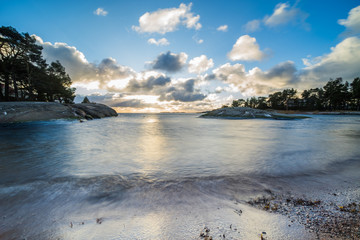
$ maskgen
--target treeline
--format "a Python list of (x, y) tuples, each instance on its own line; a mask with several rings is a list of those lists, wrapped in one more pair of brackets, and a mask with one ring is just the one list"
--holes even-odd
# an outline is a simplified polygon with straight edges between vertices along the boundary
[(42, 47), (36, 44), (36, 39), (27, 33), (20, 33), (15, 29), (11, 27), (3, 27), (0, 28), (0, 101), (57, 101), (67, 103), (72, 103), (75, 96), (75, 88), (71, 88), (71, 79), (59, 61), (53, 62), (48, 65), (42, 56)]
[[(316, 88), (303, 91), (299, 97), (297, 90), (293, 89), (288, 89), (270, 94), (268, 97), (252, 97), (245, 100), (243, 99), (234, 100), (231, 105), (233, 107), (248, 107), (262, 109), (267, 109), (269, 108), (279, 110), (307, 110), (312, 111), (317, 110), (321, 111), (346, 110), (360, 110), (360, 77), (354, 79), (352, 83), (344, 82), (342, 78), (338, 78), (334, 80), (330, 79), (324, 87), (320, 88)], [(222, 107), (228, 107), (227, 105)]]

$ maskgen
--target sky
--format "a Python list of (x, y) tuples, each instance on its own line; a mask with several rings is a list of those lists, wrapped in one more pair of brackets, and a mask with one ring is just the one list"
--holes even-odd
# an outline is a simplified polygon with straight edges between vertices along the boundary
[(252, 96), (264, 96), (288, 88), (296, 88), (300, 94), (304, 89), (323, 87), (328, 80), (340, 77), (349, 82), (360, 75), (360, 4), (359, 0), (319, 1), (302, 0), (298, 1), (250, 0), (239, 1), (223, 0), (184, 1), (170, 0), (134, 0), (130, 1), (98, 0), (79, 1), (7, 0), (0, 0), (0, 22), (2, 26), (12, 26), (20, 32), (26, 32), (34, 36), (43, 48), (43, 56), (49, 63), (56, 60), (60, 61), (72, 79), (77, 95), (75, 101), (79, 102), (86, 96), (92, 101), (109, 105), (119, 112), (196, 112), (216, 108), (240, 98), (248, 98)]

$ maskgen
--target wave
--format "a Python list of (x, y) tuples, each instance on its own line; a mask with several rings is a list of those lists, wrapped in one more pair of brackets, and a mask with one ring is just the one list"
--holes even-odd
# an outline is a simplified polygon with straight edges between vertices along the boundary
[(0, 204), (11, 199), (19, 200), (29, 198), (34, 199), (44, 197), (75, 198), (79, 201), (86, 201), (90, 203), (109, 202), (118, 202), (135, 197), (148, 199), (150, 201), (172, 201), (181, 195), (183, 201), (189, 201), (195, 198), (200, 198), (207, 196), (224, 199), (244, 199), (254, 195), (266, 193), (275, 189), (281, 189), (285, 182), (289, 185), (293, 182), (301, 182), (302, 179), (318, 179), (337, 174), (344, 174), (348, 169), (360, 169), (360, 160), (357, 158), (352, 158), (342, 161), (336, 161), (325, 164), (320, 168), (310, 169), (299, 169), (295, 172), (289, 172), (283, 171), (275, 173), (245, 173), (229, 175), (195, 176), (182, 177), (168, 176), (150, 176), (142, 174), (131, 174), (126, 176), (119, 174), (113, 174), (94, 176), (67, 176), (48, 179), (34, 179), (21, 183), (8, 183), (0, 185)]

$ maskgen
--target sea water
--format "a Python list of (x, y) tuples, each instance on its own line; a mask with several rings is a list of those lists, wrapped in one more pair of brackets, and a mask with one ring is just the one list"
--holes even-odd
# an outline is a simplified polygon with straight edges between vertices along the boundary
[[(360, 116), (312, 116), (308, 119), (285, 121), (280, 120), (250, 119), (239, 120), (198, 118), (199, 114), (121, 114), (117, 117), (83, 122), (65, 120), (8, 124), (0, 125), (0, 239), (197, 239), (199, 230), (204, 226), (213, 226), (219, 232), (226, 224), (242, 224), (242, 238), (257, 236), (254, 227), (263, 221), (271, 222), (259, 211), (257, 217), (249, 219), (231, 216), (241, 209), (236, 204), (243, 204), (253, 197), (272, 192), (312, 192), (316, 195), (320, 190), (346, 186), (356, 186), (360, 181)], [(245, 209), (250, 208), (244, 204), (241, 208)], [(278, 219), (278, 225), (283, 221)]]

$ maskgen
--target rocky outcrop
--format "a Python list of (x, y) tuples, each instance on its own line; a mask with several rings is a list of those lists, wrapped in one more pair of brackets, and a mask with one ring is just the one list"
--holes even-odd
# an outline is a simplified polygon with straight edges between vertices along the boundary
[(227, 107), (225, 108), (221, 108), (206, 112), (206, 113), (200, 116), (200, 117), (209, 118), (234, 118), (241, 119), (262, 118), (270, 119), (285, 120), (306, 118), (308, 117), (296, 115), (291, 115), (281, 114), (263, 110), (250, 108), (248, 107)]
[(82, 104), (77, 104), (67, 105), (71, 107), (72, 107), (76, 114), (82, 118), (89, 119), (102, 118), (106, 117), (117, 116), (118, 115), (115, 110), (103, 104), (85, 103), (80, 103)]
[(103, 104), (88, 103), (86, 104), (63, 104), (51, 102), (0, 102), (0, 123), (18, 122), (35, 121), (40, 121), (56, 119), (90, 119), (107, 117), (114, 116), (118, 116), (115, 110)]

